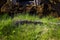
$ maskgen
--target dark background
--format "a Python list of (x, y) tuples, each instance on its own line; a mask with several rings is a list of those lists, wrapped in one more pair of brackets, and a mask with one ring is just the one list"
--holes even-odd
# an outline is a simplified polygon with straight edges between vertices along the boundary
[(19, 0), (22, 1), (34, 1), (32, 0)]

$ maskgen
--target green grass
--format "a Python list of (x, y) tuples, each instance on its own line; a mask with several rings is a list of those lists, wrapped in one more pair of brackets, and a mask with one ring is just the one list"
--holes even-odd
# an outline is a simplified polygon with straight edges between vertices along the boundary
[[(53, 24), (59, 22), (60, 20), (57, 19), (50, 16), (41, 18), (41, 19), (37, 16), (31, 16), (28, 14), (22, 15), (24, 14), (20, 14), (16, 16), (13, 18), (13, 19), (7, 15), (0, 16), (1, 17), (0, 20), (0, 40), (60, 40), (60, 25), (58, 24)], [(14, 23), (16, 21), (19, 20), (26, 20), (37, 21), (35, 20), (40, 21), (42, 21), (44, 23), (40, 25), (40, 24), (35, 25), (33, 24), (27, 24), (21, 25), (20, 23), (17, 27)], [(52, 21), (52, 25), (51, 23)]]

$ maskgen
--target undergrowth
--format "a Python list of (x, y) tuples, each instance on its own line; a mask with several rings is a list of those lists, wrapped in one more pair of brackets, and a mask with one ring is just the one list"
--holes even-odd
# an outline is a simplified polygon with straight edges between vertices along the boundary
[[(28, 14), (22, 15), (24, 14), (20, 14), (16, 16), (15, 14), (14, 18), (9, 17), (6, 13), (5, 15), (0, 15), (0, 40), (60, 40), (60, 25), (58, 24), (60, 20), (59, 20), (55, 18), (50, 16), (46, 17), (40, 18), (37, 16), (32, 16)], [(15, 21), (19, 21), (20, 20), (25, 20), (36, 21), (40, 21), (44, 23), (42, 24), (36, 24), (38, 25), (32, 24), (25, 24), (21, 25), (20, 23), (17, 27), (14, 23)]]

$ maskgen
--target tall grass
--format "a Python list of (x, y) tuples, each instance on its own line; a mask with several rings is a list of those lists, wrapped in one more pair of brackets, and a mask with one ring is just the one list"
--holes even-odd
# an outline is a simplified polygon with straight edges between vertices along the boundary
[[(5, 15), (1, 16), (0, 23), (0, 40), (60, 40), (60, 25), (59, 24), (55, 24), (53, 23), (58, 23), (60, 20), (56, 19), (57, 18), (49, 17), (50, 16), (42, 18), (41, 19), (37, 16), (32, 16), (28, 14), (22, 15), (24, 14), (21, 14), (16, 16), (12, 19), (13, 18), (11, 18), (7, 15)], [(42, 24), (36, 24), (38, 25), (32, 24), (26, 24), (22, 25), (20, 24), (17, 26), (14, 24), (16, 20), (17, 22), (19, 20), (25, 20), (38, 21), (42, 21), (44, 23)], [(52, 21), (52, 25), (51, 23)]]

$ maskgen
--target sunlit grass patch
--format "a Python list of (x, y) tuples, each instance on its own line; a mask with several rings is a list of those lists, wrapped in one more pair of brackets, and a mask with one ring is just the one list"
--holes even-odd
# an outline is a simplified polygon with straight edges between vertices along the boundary
[[(16, 16), (13, 17), (15, 18), (8, 17), (8, 15), (3, 15), (5, 16), (1, 17), (0, 22), (0, 39), (3, 40), (60, 40), (60, 25), (59, 24), (55, 24), (53, 23), (58, 23), (60, 20), (57, 19), (53, 17), (48, 17), (50, 16), (46, 17), (40, 18), (37, 16), (32, 16), (28, 14), (23, 15), (25, 14), (20, 14)], [(18, 24), (18, 26), (14, 24), (16, 20), (17, 21), (21, 21), (19, 20), (23, 20), (36, 21), (40, 21), (44, 23), (42, 24), (35, 24), (37, 25), (33, 24), (22, 24), (24, 25)]]

